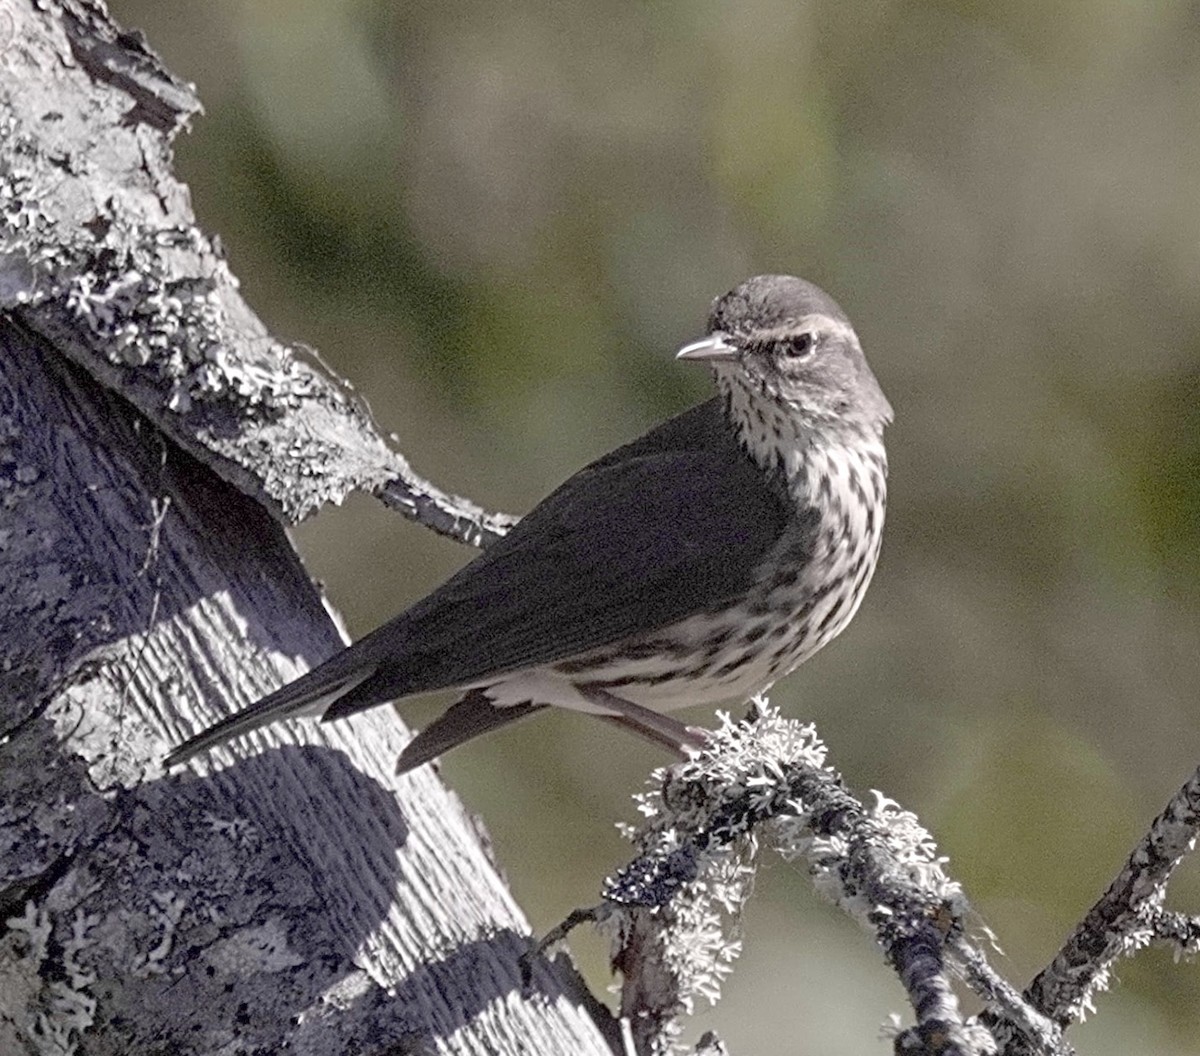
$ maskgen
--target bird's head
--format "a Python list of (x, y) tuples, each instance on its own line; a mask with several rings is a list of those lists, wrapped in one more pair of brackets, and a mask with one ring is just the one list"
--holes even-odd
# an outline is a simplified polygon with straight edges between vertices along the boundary
[(708, 337), (684, 346), (676, 355), (681, 360), (711, 363), (725, 398), (744, 397), (752, 409), (759, 398), (770, 401), (804, 428), (819, 430), (847, 428), (877, 433), (892, 419), (892, 409), (868, 365), (854, 329), (836, 301), (816, 286), (793, 276), (767, 275), (751, 278), (715, 300), (709, 317)]

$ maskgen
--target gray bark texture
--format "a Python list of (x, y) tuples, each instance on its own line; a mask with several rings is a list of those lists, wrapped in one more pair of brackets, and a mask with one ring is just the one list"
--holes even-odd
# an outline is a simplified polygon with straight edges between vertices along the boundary
[(256, 698), (342, 646), (344, 639), (276, 519), (292, 520), (355, 489), (369, 489), (439, 531), (482, 542), (505, 524), (417, 479), (383, 441), (358, 403), (297, 353), (272, 339), (242, 300), (216, 245), (194, 226), (186, 191), (170, 174), (170, 139), (199, 105), (143, 45), (87, 0), (0, 0), (0, 778), (0, 1053), (612, 1053), (606, 1020), (567, 964), (535, 957), (527, 978), (520, 967), (530, 934), (467, 813), (429, 769), (399, 780), (391, 772), (406, 733), (388, 708), (325, 727), (305, 721), (261, 732), (251, 749), (219, 750), (197, 771), (165, 774), (158, 763), (167, 748), (208, 722)]

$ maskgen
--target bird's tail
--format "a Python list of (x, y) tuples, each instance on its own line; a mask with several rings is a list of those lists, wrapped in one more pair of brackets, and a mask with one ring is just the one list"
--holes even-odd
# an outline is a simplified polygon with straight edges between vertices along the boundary
[(472, 690), (420, 732), (406, 745), (397, 762), (396, 774), (404, 774), (434, 759), (459, 745), (544, 709), (546, 705), (529, 702), (501, 707), (494, 706), (483, 690)]
[(271, 694), (220, 721), (186, 741), (171, 751), (164, 760), (164, 767), (170, 768), (183, 763), (206, 750), (235, 736), (252, 731), (279, 719), (308, 713), (321, 714), (329, 704), (350, 691), (376, 672), (374, 666), (346, 662), (354, 649), (347, 649)]

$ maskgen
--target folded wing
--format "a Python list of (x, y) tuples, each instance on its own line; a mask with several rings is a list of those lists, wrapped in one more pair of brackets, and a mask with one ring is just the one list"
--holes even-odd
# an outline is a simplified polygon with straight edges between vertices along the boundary
[(331, 700), (323, 716), (332, 719), (411, 694), (483, 683), (487, 678), (568, 658), (641, 632), (661, 628), (742, 595), (753, 582), (760, 562), (777, 545), (789, 525), (789, 504), (783, 488), (749, 459), (730, 432), (719, 404), (715, 399), (692, 409), (580, 471), (539, 504), (508, 533), (426, 598), (306, 675), (177, 748), (167, 762), (177, 763), (229, 736)]

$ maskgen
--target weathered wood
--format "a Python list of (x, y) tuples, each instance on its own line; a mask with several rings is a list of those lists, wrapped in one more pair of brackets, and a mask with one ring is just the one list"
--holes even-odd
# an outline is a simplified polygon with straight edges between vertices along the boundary
[[(529, 929), (480, 843), (474, 822), (430, 770), (399, 780), (390, 773), (407, 733), (387, 708), (327, 727), (303, 720), (258, 734), (249, 745), (218, 751), (191, 772), (164, 775), (158, 762), (167, 748), (206, 722), (258, 696), (342, 646), (343, 638), (270, 510), (292, 518), (348, 489), (394, 483), (397, 465), (355, 403), (270, 339), (236, 297), (236, 286), (211, 244), (190, 225), (185, 189), (170, 180), (168, 134), (195, 102), (135, 39), (119, 35), (99, 6), (2, 0), (0, 34), (6, 65), (0, 84), (0, 629), (0, 957), (0, 1052), (610, 1053), (587, 994), (568, 966), (537, 961), (527, 988), (519, 966)], [(344, 453), (353, 471), (341, 484), (302, 471), (321, 446)], [(222, 360), (225, 339), (262, 345), (262, 376)], [(297, 395), (287, 408), (262, 396), (283, 388)], [(261, 417), (228, 413), (259, 399)]]
[(157, 428), (282, 519), (291, 523), (356, 491), (367, 491), (437, 531), (475, 544), (484, 543), (514, 521), (445, 494), (421, 477), (387, 443), (351, 389), (319, 369), (310, 350), (275, 340), (246, 303), (216, 241), (195, 224), (187, 189), (172, 173), (171, 139), (201, 107), (191, 88), (175, 79), (136, 36), (119, 32), (101, 7), (79, 0), (39, 5), (7, 0), (0, 10), (0, 43), (6, 66), (0, 81), (0, 135), (4, 166), (0, 179), (0, 307), (134, 404)]

